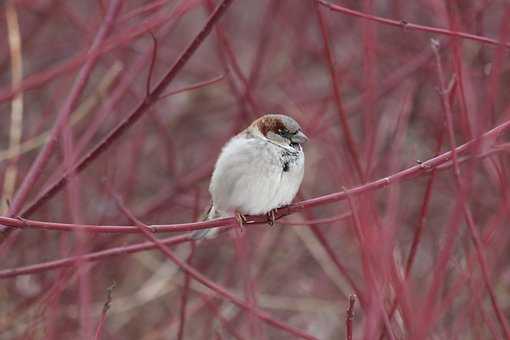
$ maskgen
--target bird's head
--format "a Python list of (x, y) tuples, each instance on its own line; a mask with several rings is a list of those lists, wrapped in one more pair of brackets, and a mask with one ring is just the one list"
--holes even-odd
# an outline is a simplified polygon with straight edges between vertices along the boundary
[(303, 132), (299, 124), (291, 117), (281, 114), (267, 114), (254, 121), (248, 129), (251, 133), (272, 143), (286, 148), (291, 147), (299, 150), (304, 143), (309, 139)]

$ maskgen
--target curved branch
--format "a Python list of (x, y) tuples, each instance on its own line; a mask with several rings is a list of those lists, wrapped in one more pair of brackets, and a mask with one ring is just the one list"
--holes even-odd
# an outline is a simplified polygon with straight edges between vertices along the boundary
[[(417, 177), (430, 172), (434, 169), (441, 170), (448, 169), (454, 164), (450, 161), (452, 157), (452, 150), (440, 155), (391, 175), (348, 190), (332, 193), (295, 203), (279, 209), (275, 216), (276, 220), (296, 212), (316, 206), (337, 202), (345, 199), (349, 196), (358, 195), (372, 191), (397, 183)], [(63, 231), (82, 231), (98, 233), (140, 233), (139, 228), (135, 226), (118, 226), (74, 224), (47, 222), (25, 219), (20, 217), (12, 218), (0, 216), (0, 224), (7, 227), (23, 229), (39, 229)], [(454, 149), (458, 155), (467, 154), (471, 149), (476, 152), (476, 148), (488, 144), (492, 147), (486, 153), (471, 155), (477, 157), (484, 157), (498, 151), (507, 151), (507, 148), (492, 145), (499, 134), (510, 127), (510, 119), (499, 125), (478, 137), (473, 139), (466, 143), (459, 146)], [(150, 226), (152, 232), (158, 233), (165, 232), (186, 232), (215, 227), (231, 228), (237, 225), (237, 220), (233, 217), (207, 221), (177, 224), (155, 225)], [(247, 216), (248, 225), (267, 224), (267, 216)], [(467, 156), (463, 161), (470, 160)], [(510, 110), (506, 109), (505, 114)]]
[(394, 20), (368, 14), (350, 9), (345, 7), (330, 3), (324, 0), (316, 0), (317, 2), (333, 11), (345, 14), (354, 17), (362, 18), (368, 20), (408, 30), (421, 31), (449, 36), (466, 39), (497, 46), (502, 46), (510, 48), (510, 43), (504, 43), (495, 39), (463, 32), (454, 31), (446, 29), (422, 25), (410, 23), (404, 20)]
[[(98, 261), (110, 257), (114, 256), (132, 254), (138, 252), (156, 248), (157, 247), (151, 240), (146, 242), (125, 246), (121, 246), (108, 249), (78, 256), (74, 256), (32, 265), (2, 270), (0, 272), (0, 279), (4, 279), (22, 275), (32, 274), (64, 267), (71, 266), (80, 261), (81, 263)], [(160, 243), (168, 245), (173, 245), (189, 241), (191, 241), (191, 237), (188, 235), (182, 235), (161, 239)]]
[(92, 148), (88, 153), (83, 156), (73, 168), (67, 171), (55, 182), (47, 188), (27, 207), (21, 213), (21, 215), (29, 215), (35, 211), (39, 206), (58, 192), (67, 182), (69, 175), (75, 173), (79, 173), (107, 149), (116, 139), (137, 122), (140, 117), (156, 102), (163, 92), (193, 55), (208, 35), (216, 23), (222, 16), (233, 0), (223, 0), (215, 9), (202, 28), (181, 53), (174, 64), (165, 74), (155, 87), (138, 106), (107, 135)]

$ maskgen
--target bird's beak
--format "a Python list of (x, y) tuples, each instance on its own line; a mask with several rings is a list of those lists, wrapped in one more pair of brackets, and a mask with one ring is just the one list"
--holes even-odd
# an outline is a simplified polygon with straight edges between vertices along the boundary
[(301, 131), (298, 131), (296, 134), (292, 135), (291, 140), (294, 143), (300, 144), (301, 145), (307, 142), (308, 141), (308, 137)]

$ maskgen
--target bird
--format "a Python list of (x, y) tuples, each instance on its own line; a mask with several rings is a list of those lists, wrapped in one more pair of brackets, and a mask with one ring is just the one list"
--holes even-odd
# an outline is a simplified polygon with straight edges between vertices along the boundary
[[(208, 220), (232, 216), (236, 217), (241, 226), (246, 220), (244, 215), (258, 215), (267, 214), (273, 218), (269, 221), (274, 223), (274, 213), (277, 209), (290, 204), (298, 191), (303, 180), (305, 159), (303, 149), (303, 145), (309, 140), (297, 121), (287, 115), (274, 113), (270, 113), (262, 116), (254, 121), (245, 129), (230, 139), (223, 147), (216, 162), (210, 181), (209, 190), (211, 197), (211, 204), (203, 220)], [(216, 236), (219, 228), (210, 228), (194, 231), (193, 239), (212, 238)]]

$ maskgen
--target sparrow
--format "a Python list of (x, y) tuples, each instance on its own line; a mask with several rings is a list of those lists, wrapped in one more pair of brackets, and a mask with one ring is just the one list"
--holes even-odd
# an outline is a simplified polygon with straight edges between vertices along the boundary
[[(243, 215), (253, 215), (272, 214), (274, 223), (274, 211), (278, 208), (291, 204), (303, 180), (305, 159), (302, 146), (309, 139), (303, 132), (299, 124), (291, 117), (281, 114), (267, 114), (252, 122), (246, 129), (233, 137), (224, 145), (215, 165), (209, 186), (212, 202), (204, 220), (216, 219), (235, 215), (240, 224), (246, 221)], [(196, 231), (193, 236), (196, 239), (216, 237), (218, 227)]]

